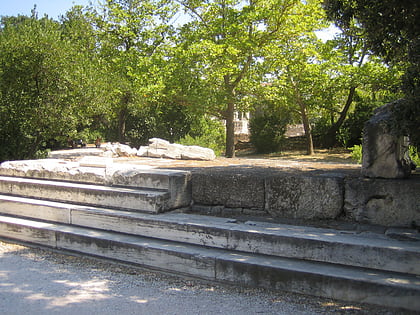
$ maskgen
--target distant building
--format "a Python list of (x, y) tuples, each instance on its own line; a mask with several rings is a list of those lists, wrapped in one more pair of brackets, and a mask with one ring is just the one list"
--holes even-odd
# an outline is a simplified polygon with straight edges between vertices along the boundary
[[(245, 113), (241, 112), (235, 112), (234, 121), (235, 142), (240, 141), (249, 141), (250, 133), (249, 122), (251, 115), (249, 112)], [(287, 129), (285, 133), (285, 138), (305, 136), (303, 124), (291, 124), (287, 125)]]
[(249, 141), (250, 130), (249, 129), (249, 123), (250, 115), (249, 113), (235, 112), (234, 120), (234, 124), (235, 142), (240, 141)]

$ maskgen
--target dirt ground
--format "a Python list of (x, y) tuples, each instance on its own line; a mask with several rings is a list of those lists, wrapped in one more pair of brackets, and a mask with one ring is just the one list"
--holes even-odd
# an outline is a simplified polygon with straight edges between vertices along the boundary
[(285, 170), (314, 171), (339, 172), (351, 174), (357, 176), (360, 172), (361, 165), (352, 160), (349, 152), (343, 149), (335, 149), (331, 150), (316, 150), (314, 155), (309, 156), (298, 150), (289, 150), (281, 153), (269, 154), (255, 154), (248, 150), (239, 151), (235, 158), (218, 157), (212, 161), (184, 160), (177, 160), (154, 158), (144, 158), (140, 157), (124, 158), (119, 158), (114, 160), (115, 162), (148, 165), (161, 168), (169, 168), (194, 169), (214, 167), (239, 168), (249, 168)]

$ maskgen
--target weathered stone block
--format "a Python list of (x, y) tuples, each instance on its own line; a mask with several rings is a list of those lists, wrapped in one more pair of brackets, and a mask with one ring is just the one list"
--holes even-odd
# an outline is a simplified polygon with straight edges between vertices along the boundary
[(0, 175), (5, 176), (9, 176), (44, 179), (59, 180), (68, 180), (74, 182), (80, 182), (96, 184), (104, 184), (105, 180), (105, 168), (80, 166), (79, 162), (73, 162), (57, 159), (47, 159), (43, 160), (28, 160), (3, 162), (0, 166)]
[(349, 220), (358, 222), (388, 226), (403, 226), (420, 225), (420, 177), (414, 175), (412, 178), (404, 180), (364, 179), (359, 178), (346, 180), (345, 187), (345, 198), (344, 211), (346, 216)]
[(392, 110), (395, 106), (399, 106), (399, 101), (387, 104), (377, 109), (371, 119), (365, 125), (363, 135), (363, 146), (362, 175), (367, 177), (378, 178), (404, 178), (408, 177), (413, 169), (415, 169), (415, 165), (410, 159), (408, 151), (408, 141), (407, 137), (397, 137), (391, 131), (389, 124), (392, 118)]
[(214, 170), (210, 172), (194, 173), (192, 177), (192, 198), (195, 204), (212, 205), (223, 205), (227, 208), (251, 208), (264, 209), (264, 178), (261, 176), (257, 176), (250, 174), (243, 174), (239, 173), (235, 174), (230, 173), (228, 174), (222, 171)]
[(276, 217), (303, 219), (333, 219), (339, 216), (342, 211), (344, 190), (343, 179), (339, 177), (311, 176), (288, 175), (284, 175), (273, 177), (266, 180), (266, 210), (272, 215)]
[(104, 152), (112, 152), (112, 155), (116, 157), (123, 157), (136, 156), (137, 154), (137, 149), (133, 148), (130, 147), (130, 146), (118, 143), (106, 143), (105, 145), (100, 148), (102, 148)]
[(171, 159), (194, 160), (213, 160), (216, 158), (215, 154), (213, 150), (208, 148), (204, 148), (197, 146), (186, 146), (178, 144), (173, 144), (165, 140), (157, 138), (153, 138), (149, 140), (149, 146), (145, 147), (145, 146), (140, 147), (137, 153), (138, 156), (146, 157), (167, 158)]

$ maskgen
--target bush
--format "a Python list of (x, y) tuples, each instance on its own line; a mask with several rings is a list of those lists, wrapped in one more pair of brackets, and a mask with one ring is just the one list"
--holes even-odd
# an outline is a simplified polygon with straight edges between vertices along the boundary
[(347, 146), (353, 146), (361, 144), (361, 140), (364, 124), (372, 117), (374, 109), (383, 104), (367, 100), (363, 100), (359, 97), (360, 100), (356, 104), (354, 112), (350, 113), (347, 119), (340, 130), (339, 135), (339, 139), (342, 145)]
[(280, 114), (276, 115), (276, 113), (263, 113), (265, 114), (251, 118), (250, 123), (250, 140), (253, 145), (258, 153), (268, 153), (275, 152), (279, 151), (284, 141), (284, 136), (286, 129), (288, 119), (282, 118)]
[(96, 139), (98, 138), (102, 139), (103, 142), (105, 142), (105, 140), (103, 136), (99, 131), (95, 130), (91, 130), (87, 128), (79, 132), (78, 132), (74, 138), (74, 139), (78, 140), (79, 139), (83, 140), (84, 143), (90, 144), (95, 143)]
[(414, 163), (415, 163), (417, 167), (420, 167), (420, 154), (418, 150), (415, 146), (409, 146), (409, 151), (410, 157)]
[(225, 130), (224, 126), (222, 122), (211, 118), (204, 115), (202, 118), (196, 121), (192, 124), (190, 132), (186, 136), (177, 141), (181, 144), (186, 145), (195, 145), (211, 149), (215, 152), (216, 156), (220, 156), (224, 152), (225, 142)]
[(169, 141), (173, 143), (187, 135), (190, 130), (195, 118), (185, 107), (178, 104), (162, 102), (146, 106), (129, 115), (126, 126), (127, 130), (126, 138), (130, 145), (134, 147), (147, 144), (150, 138), (161, 138)]
[(357, 162), (357, 163), (361, 164), (362, 162), (362, 145), (354, 145), (353, 147), (349, 148), (351, 151), (351, 158)]

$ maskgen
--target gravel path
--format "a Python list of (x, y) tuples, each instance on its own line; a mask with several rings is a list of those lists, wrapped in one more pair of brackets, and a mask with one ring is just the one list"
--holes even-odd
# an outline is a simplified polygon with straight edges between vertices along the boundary
[(264, 314), (370, 314), (392, 315), (403, 313), (371, 306), (351, 304), (287, 293), (275, 292), (259, 289), (252, 289), (210, 284), (202, 281), (186, 279), (128, 266), (123, 266), (100, 260), (65, 255), (50, 251), (2, 242), (0, 242), (0, 314), (32, 314), (75, 314), (79, 315), (88, 314), (169, 314), (173, 315), (204, 314), (227, 314), (231, 315)]

